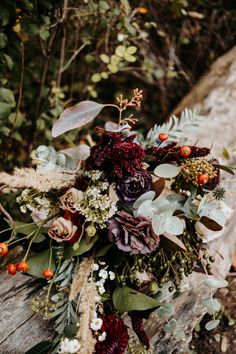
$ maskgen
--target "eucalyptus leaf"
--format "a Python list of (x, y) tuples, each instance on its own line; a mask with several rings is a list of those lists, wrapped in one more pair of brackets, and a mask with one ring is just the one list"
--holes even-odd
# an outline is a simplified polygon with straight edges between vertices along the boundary
[(80, 128), (85, 125), (91, 122), (100, 112), (106, 105), (97, 103), (93, 101), (83, 101), (78, 104), (67, 109), (63, 112), (58, 120), (54, 124), (52, 130), (52, 137), (56, 137), (66, 132), (76, 128)]
[(140, 215), (150, 219), (152, 218), (154, 214), (154, 210), (152, 200), (145, 200), (139, 207), (137, 211), (137, 215)]
[(228, 286), (228, 281), (227, 281), (224, 279), (209, 278), (204, 281), (204, 283), (205, 285), (212, 288), (220, 288)]
[(135, 209), (138, 209), (139, 207), (144, 201), (149, 200), (153, 200), (155, 197), (155, 192), (153, 191), (149, 191), (143, 194), (138, 198), (136, 200), (133, 205), (134, 210)]
[(168, 218), (165, 223), (165, 230), (168, 234), (175, 235), (179, 235), (183, 233), (184, 229), (183, 224), (179, 218), (175, 216), (172, 216)]
[(214, 231), (218, 231), (222, 230), (222, 226), (220, 225), (215, 221), (206, 216), (202, 216), (199, 221), (210, 230)]
[(159, 165), (155, 168), (154, 173), (156, 176), (166, 178), (172, 178), (176, 177), (179, 173), (180, 172), (180, 168), (177, 166), (169, 164), (162, 164), (160, 165)]
[(222, 170), (223, 170), (228, 173), (232, 175), (234, 175), (234, 174), (233, 170), (229, 167), (224, 165), (217, 164), (213, 164), (213, 166)]
[(215, 328), (219, 325), (220, 321), (221, 320), (213, 320), (211, 321), (210, 321), (205, 324), (205, 328), (209, 331)]
[(126, 286), (124, 287), (117, 287), (114, 292), (113, 295), (113, 303), (117, 311), (121, 314), (131, 311), (142, 311), (157, 307), (161, 304), (159, 301), (148, 296), (142, 293), (130, 288)]
[(174, 308), (173, 304), (167, 303), (168, 304), (164, 304), (158, 308), (155, 312), (156, 313), (161, 317), (163, 318), (164, 317), (168, 317), (172, 316), (175, 312), (175, 308)]
[(79, 245), (78, 249), (74, 250), (73, 247), (73, 245), (71, 245), (65, 249), (65, 254), (64, 252), (65, 257), (71, 257), (81, 255), (89, 251), (94, 245), (97, 241), (98, 240), (98, 236), (95, 236), (91, 238), (89, 243), (86, 242), (86, 240), (81, 240)]
[(169, 333), (173, 333), (175, 329), (177, 326), (177, 321), (175, 319), (171, 319), (164, 327), (165, 328), (163, 328), (165, 332)]
[(205, 307), (206, 306), (209, 313), (217, 312), (221, 309), (221, 305), (219, 301), (217, 299), (209, 298), (204, 300), (203, 299), (202, 303)]

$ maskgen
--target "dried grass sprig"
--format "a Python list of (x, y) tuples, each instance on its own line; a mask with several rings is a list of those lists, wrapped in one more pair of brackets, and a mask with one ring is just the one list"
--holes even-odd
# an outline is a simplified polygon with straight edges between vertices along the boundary
[(72, 186), (74, 185), (76, 177), (76, 173), (71, 173), (47, 171), (39, 171), (32, 168), (21, 168), (23, 169), (16, 168), (12, 175), (5, 172), (0, 172), (0, 183), (12, 188), (34, 188), (42, 192), (46, 192), (52, 189), (60, 189)]
[(91, 270), (91, 266), (93, 262), (93, 258), (91, 257), (87, 259), (82, 261), (81, 263), (78, 263), (75, 269), (73, 280), (70, 291), (69, 296), (69, 301), (71, 301), (76, 298), (76, 297), (83, 288), (84, 285), (88, 280)]
[(96, 343), (96, 339), (93, 336), (92, 329), (91, 331), (90, 324), (92, 320), (93, 320), (97, 305), (97, 301), (98, 295), (94, 281), (91, 279), (85, 283), (82, 290), (79, 304), (78, 311), (80, 314), (80, 325), (77, 333), (77, 337), (81, 345), (81, 350), (80, 348), (81, 353), (86, 354), (93, 354)]

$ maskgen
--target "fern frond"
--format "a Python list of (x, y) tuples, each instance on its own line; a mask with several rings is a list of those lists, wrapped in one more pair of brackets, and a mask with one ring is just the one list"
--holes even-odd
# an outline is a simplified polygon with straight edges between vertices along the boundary
[(185, 138), (186, 134), (193, 131), (198, 128), (200, 124), (204, 122), (204, 117), (199, 115), (196, 109), (192, 110), (186, 108), (181, 114), (180, 119), (173, 114), (168, 121), (161, 125), (155, 124), (153, 128), (149, 131), (145, 140), (145, 146), (148, 147), (158, 145), (158, 137), (160, 133), (165, 133), (169, 135), (169, 141), (175, 141), (181, 138)]

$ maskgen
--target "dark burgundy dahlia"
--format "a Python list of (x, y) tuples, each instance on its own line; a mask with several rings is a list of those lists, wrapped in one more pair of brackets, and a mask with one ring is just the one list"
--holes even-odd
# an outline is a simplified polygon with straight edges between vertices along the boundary
[(133, 141), (135, 139), (135, 135), (125, 137), (121, 133), (113, 132), (108, 132), (103, 132), (100, 140), (97, 145), (93, 146), (90, 151), (90, 155), (86, 162), (86, 170), (97, 169), (102, 170), (108, 172), (114, 172), (118, 177), (122, 177), (124, 174), (128, 174), (135, 175), (137, 170), (141, 170), (144, 157), (144, 149)]
[(95, 354), (120, 354), (124, 353), (128, 345), (128, 341), (129, 339), (127, 327), (124, 325), (123, 321), (117, 318), (113, 315), (109, 315), (111, 316), (102, 316), (103, 324), (101, 330), (106, 332), (106, 339), (103, 341), (97, 341), (95, 349)]
[(119, 179), (116, 185), (116, 187), (117, 193), (121, 200), (127, 203), (132, 203), (140, 196), (144, 193), (150, 190), (152, 186), (152, 178), (149, 172), (144, 170), (140, 170), (134, 175), (136, 176), (124, 176)]
[(150, 221), (144, 217), (141, 216), (135, 217), (128, 213), (123, 211), (118, 211), (116, 216), (109, 219), (108, 224), (108, 237), (110, 242), (115, 243), (119, 249), (132, 255), (137, 254), (146, 254), (150, 253), (154, 251), (158, 248), (160, 242), (160, 238), (154, 232)]

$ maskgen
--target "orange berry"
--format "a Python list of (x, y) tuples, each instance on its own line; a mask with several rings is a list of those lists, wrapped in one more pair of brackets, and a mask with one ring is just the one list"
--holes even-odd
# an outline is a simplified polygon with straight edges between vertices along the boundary
[(8, 274), (15, 276), (14, 275), (16, 274), (17, 270), (15, 265), (11, 263), (12, 264), (8, 264), (7, 266), (7, 270)]
[(159, 139), (160, 141), (164, 141), (168, 139), (168, 135), (164, 133), (160, 133), (159, 135)]
[(191, 153), (191, 148), (188, 146), (182, 146), (180, 149), (180, 155), (184, 157), (188, 157)]
[(2, 242), (0, 244), (0, 256), (3, 256), (7, 254), (8, 252), (8, 247), (6, 243)]
[(46, 269), (48, 270), (44, 270), (43, 273), (42, 272), (44, 278), (48, 280), (52, 278), (54, 276), (54, 272), (50, 269)]
[(23, 262), (19, 262), (16, 266), (17, 271), (26, 273), (28, 270), (28, 264), (26, 262), (22, 261)]
[(209, 180), (209, 176), (206, 174), (202, 174), (198, 176), (198, 182), (200, 185), (207, 184)]
[(146, 14), (148, 11), (146, 7), (142, 6), (137, 8), (138, 13), (142, 14)]

